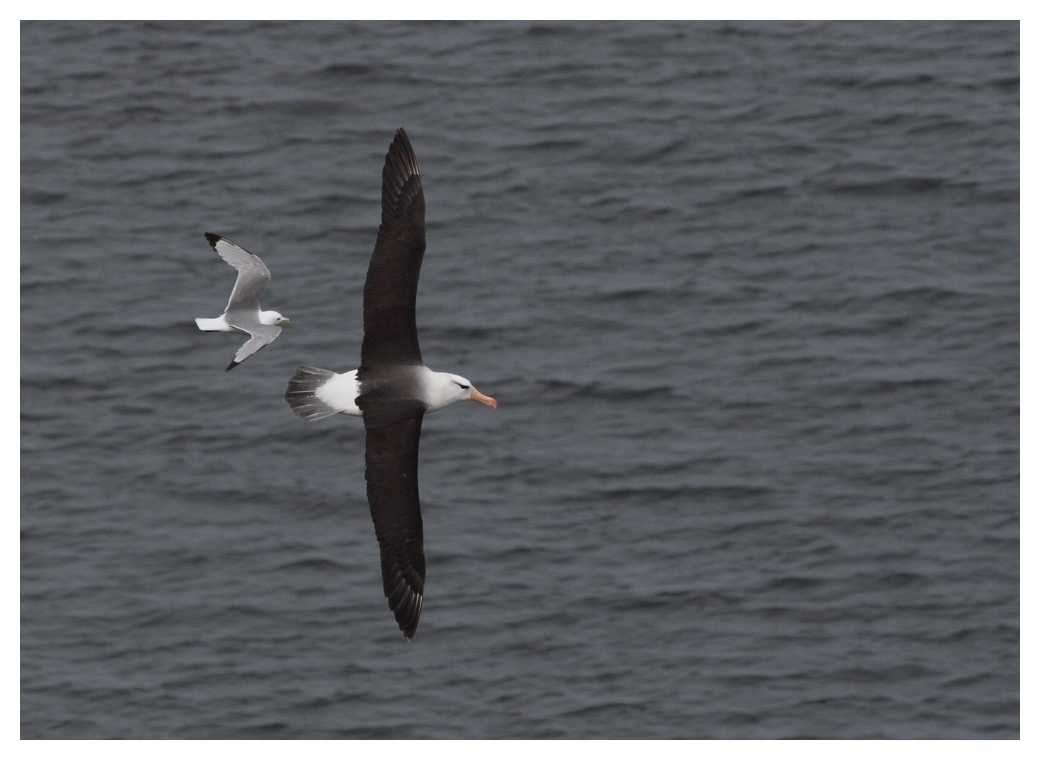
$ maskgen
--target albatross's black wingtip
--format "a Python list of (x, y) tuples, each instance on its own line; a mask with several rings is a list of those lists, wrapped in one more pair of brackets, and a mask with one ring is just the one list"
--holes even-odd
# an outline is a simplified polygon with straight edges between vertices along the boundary
[(411, 641), (415, 634), (421, 613), (423, 602), (423, 595), (421, 590), (416, 590), (399, 574), (393, 589), (387, 595), (389, 606), (393, 613), (400, 629), (406, 639)]
[(215, 249), (217, 243), (221, 238), (221, 236), (214, 234), (210, 232), (205, 232), (204, 235), (207, 240), (210, 244)]
[(397, 131), (393, 135), (393, 140), (390, 144), (391, 149), (393, 148), (394, 142), (401, 142), (405, 145), (407, 153), (412, 153), (412, 140), (409, 139), (404, 127), (397, 127)]
[(420, 617), (422, 605), (422, 594), (414, 594), (406, 603), (401, 605), (394, 609), (395, 617), (402, 632), (405, 638), (410, 642), (415, 635)]

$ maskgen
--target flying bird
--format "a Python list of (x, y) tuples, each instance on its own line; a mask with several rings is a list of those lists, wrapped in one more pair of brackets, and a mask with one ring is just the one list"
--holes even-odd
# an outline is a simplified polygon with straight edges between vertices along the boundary
[(362, 416), (366, 432), (365, 472), (369, 505), (380, 550), (384, 591), (399, 627), (408, 641), (414, 636), (422, 608), (425, 571), (422, 522), (417, 479), (419, 439), (424, 415), (468, 398), (496, 408), (496, 400), (481, 393), (463, 376), (432, 371), (423, 364), (416, 330), (415, 311), (417, 285), (425, 247), (425, 203), (416, 158), (404, 129), (398, 129), (386, 157), (382, 177), (382, 217), (363, 292), (364, 335), (359, 369), (341, 374), (309, 366), (300, 366), (289, 382), (285, 397), (295, 414), (309, 422), (338, 414)]
[(259, 301), (260, 294), (271, 279), (270, 271), (260, 259), (226, 238), (208, 232), (204, 235), (213, 248), (224, 260), (239, 272), (227, 306), (222, 316), (215, 318), (195, 318), (200, 331), (230, 332), (249, 335), (250, 339), (240, 348), (225, 371), (230, 370), (275, 340), (282, 330), (279, 324), (291, 322), (276, 311), (261, 311)]

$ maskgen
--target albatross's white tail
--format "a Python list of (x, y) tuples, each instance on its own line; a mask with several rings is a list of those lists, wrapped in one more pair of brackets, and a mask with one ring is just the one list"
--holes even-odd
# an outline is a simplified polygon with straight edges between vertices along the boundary
[(284, 397), (296, 415), (307, 421), (313, 421), (340, 413), (357, 416), (362, 414), (355, 402), (358, 392), (356, 377), (356, 370), (348, 373), (338, 374), (327, 370), (309, 366), (300, 366), (290, 380)]

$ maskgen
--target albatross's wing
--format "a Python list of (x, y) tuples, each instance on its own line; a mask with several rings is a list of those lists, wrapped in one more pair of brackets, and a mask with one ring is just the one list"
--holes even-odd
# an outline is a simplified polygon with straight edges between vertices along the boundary
[(224, 371), (228, 371), (244, 361), (244, 360), (275, 340), (282, 330), (281, 327), (263, 324), (255, 321), (246, 325), (229, 319), (229, 324), (249, 332), (251, 336), (238, 351), (232, 361)]
[(400, 628), (407, 639), (414, 637), (422, 607), (425, 566), (423, 547), (423, 531), (417, 480), (419, 438), (425, 406), (418, 401), (390, 401), (367, 399), (362, 395), (357, 402), (362, 410), (366, 432), (366, 471), (367, 493), (380, 551), (384, 592)]
[(269, 270), (260, 259), (231, 241), (207, 231), (205, 237), (220, 256), (238, 271), (238, 276), (227, 306), (225, 313), (242, 309), (248, 310), (259, 309), (259, 297), (265, 286), (272, 279)]
[(425, 246), (425, 202), (415, 155), (404, 130), (399, 128), (386, 156), (382, 178), (382, 218), (364, 289), (364, 334), (361, 359), (362, 368), (371, 369), (392, 364), (422, 364), (416, 329), (415, 312), (416, 292)]

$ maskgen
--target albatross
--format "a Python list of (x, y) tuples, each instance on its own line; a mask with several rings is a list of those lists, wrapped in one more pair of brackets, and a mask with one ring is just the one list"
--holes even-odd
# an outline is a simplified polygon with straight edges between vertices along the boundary
[(200, 330), (245, 334), (250, 336), (224, 371), (230, 370), (276, 339), (283, 329), (277, 325), (291, 322), (276, 311), (261, 311), (259, 300), (260, 294), (271, 279), (270, 272), (261, 259), (233, 242), (216, 234), (206, 232), (205, 237), (217, 253), (230, 265), (239, 272), (224, 314), (216, 318), (195, 318)]
[(425, 571), (422, 522), (417, 479), (419, 439), (424, 415), (459, 401), (474, 400), (496, 409), (496, 400), (479, 392), (464, 376), (432, 371), (423, 364), (416, 330), (415, 307), (419, 273), (425, 249), (425, 203), (416, 159), (406, 132), (399, 127), (387, 153), (382, 175), (382, 217), (363, 292), (363, 337), (360, 368), (341, 374), (310, 366), (298, 367), (284, 395), (294, 413), (308, 422), (339, 414), (362, 416), (366, 433), (365, 473), (369, 505), (379, 546), (385, 597), (406, 640), (413, 639), (422, 608)]

